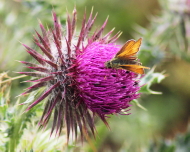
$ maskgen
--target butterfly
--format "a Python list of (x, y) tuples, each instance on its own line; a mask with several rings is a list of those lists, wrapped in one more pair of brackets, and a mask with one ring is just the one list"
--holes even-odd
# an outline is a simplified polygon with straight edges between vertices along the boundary
[(142, 67), (142, 63), (138, 61), (137, 54), (141, 45), (142, 41), (142, 38), (141, 38), (136, 41), (132, 39), (132, 40), (127, 41), (123, 46), (117, 53), (114, 58), (113, 58), (109, 61), (105, 62), (105, 66), (108, 68), (122, 69), (126, 70), (139, 74), (144, 74), (144, 69), (150, 69), (150, 68), (143, 66)]

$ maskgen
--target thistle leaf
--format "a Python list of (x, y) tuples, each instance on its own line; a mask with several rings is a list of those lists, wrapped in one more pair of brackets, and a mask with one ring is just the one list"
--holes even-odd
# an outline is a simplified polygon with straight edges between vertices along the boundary
[(153, 69), (149, 71), (141, 80), (139, 84), (141, 86), (142, 86), (139, 92), (141, 93), (154, 94), (162, 94), (162, 92), (160, 92), (154, 91), (150, 89), (151, 86), (156, 83), (160, 83), (166, 76), (165, 74), (164, 76), (164, 72), (160, 73), (154, 73), (155, 68), (156, 67), (152, 68)]

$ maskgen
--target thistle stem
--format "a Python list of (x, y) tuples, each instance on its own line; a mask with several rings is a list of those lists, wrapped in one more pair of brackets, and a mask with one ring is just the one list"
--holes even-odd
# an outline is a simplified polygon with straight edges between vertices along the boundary
[(19, 76), (7, 79), (7, 80), (0, 82), (0, 84), (1, 84), (14, 80), (21, 78), (26, 77), (26, 75), (22, 75), (20, 76)]

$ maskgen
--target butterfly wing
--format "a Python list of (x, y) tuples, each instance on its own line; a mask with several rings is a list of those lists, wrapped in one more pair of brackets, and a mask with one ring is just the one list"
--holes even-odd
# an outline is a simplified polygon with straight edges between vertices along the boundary
[(116, 55), (115, 57), (121, 59), (135, 60), (137, 57), (135, 57), (135, 56), (139, 50), (140, 44), (141, 46), (142, 38), (138, 39), (140, 40), (134, 41), (136, 40), (131, 40), (127, 41), (121, 49)]
[(125, 69), (126, 70), (131, 71), (138, 74), (144, 74), (144, 69), (149, 69), (149, 68), (144, 66), (138, 65), (134, 65), (136, 64), (132, 65), (124, 65), (120, 66), (121, 69)]
[(126, 51), (126, 50), (130, 50), (131, 47), (135, 44), (135, 40), (128, 40), (123, 46), (120, 50), (120, 51), (117, 52), (116, 56), (117, 56), (122, 53)]

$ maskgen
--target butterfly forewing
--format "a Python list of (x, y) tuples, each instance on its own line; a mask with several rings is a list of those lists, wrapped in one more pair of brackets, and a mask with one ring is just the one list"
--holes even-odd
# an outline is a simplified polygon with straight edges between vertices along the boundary
[(125, 43), (127, 44), (123, 46), (121, 50), (122, 50), (120, 53), (120, 51), (116, 54), (119, 54), (115, 56), (118, 58), (122, 58), (125, 59), (123, 58), (127, 59), (131, 57), (133, 57), (135, 60), (136, 58), (135, 56), (139, 50), (139, 48), (141, 44), (142, 38), (140, 38), (140, 39), (136, 41), (132, 40), (133, 41), (127, 41), (130, 43)]
[(128, 40), (120, 50), (121, 51), (117, 52), (116, 57), (122, 53), (127, 51), (131, 49), (131, 48), (135, 42), (135, 40)]
[(142, 40), (142, 38), (138, 39), (140, 40), (137, 40), (133, 46), (129, 52), (128, 50), (128, 56), (133, 56), (137, 54), (139, 50)]

